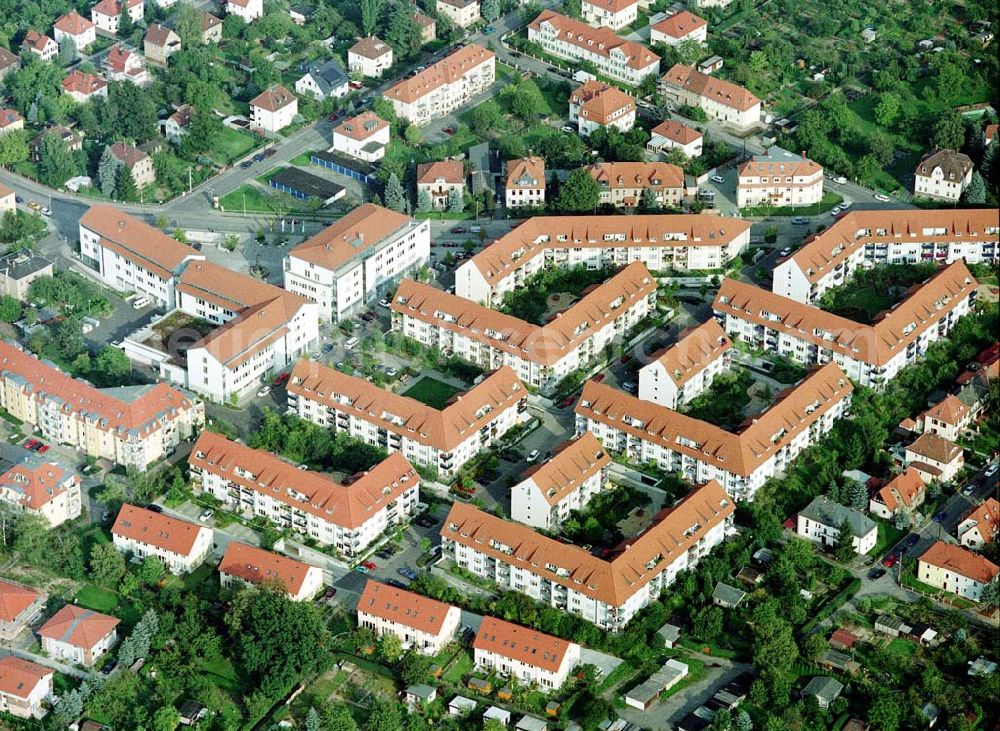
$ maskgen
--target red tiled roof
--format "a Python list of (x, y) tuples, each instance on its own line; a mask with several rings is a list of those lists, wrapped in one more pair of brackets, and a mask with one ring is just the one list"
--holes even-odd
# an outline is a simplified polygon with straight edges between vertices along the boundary
[(495, 58), (494, 53), (476, 44), (471, 44), (455, 51), (448, 56), (410, 78), (399, 81), (384, 92), (385, 97), (405, 103), (412, 103), (443, 85), (452, 83), (473, 69)]
[(369, 579), (366, 584), (357, 605), (356, 610), (421, 632), (436, 636), (442, 631), (448, 613), (453, 606), (425, 596)]
[(885, 505), (889, 511), (895, 512), (900, 503), (907, 507), (912, 507), (917, 496), (925, 490), (925, 485), (917, 470), (911, 466), (902, 473), (894, 478), (877, 492), (877, 501)]
[(970, 414), (969, 407), (960, 401), (956, 396), (950, 394), (923, 413), (923, 418), (932, 418), (936, 420), (952, 426), (957, 426), (967, 419)]
[(761, 103), (760, 100), (745, 88), (738, 85), (698, 71), (693, 67), (680, 64), (675, 64), (662, 79), (664, 83), (682, 88), (723, 105), (741, 111), (746, 111)]
[(107, 86), (107, 82), (99, 76), (94, 74), (84, 73), (78, 69), (74, 69), (61, 82), (64, 92), (72, 94), (74, 93), (88, 96), (99, 91)]
[(623, 115), (635, 110), (635, 102), (633, 98), (616, 87), (607, 84), (598, 80), (589, 80), (571, 92), (569, 103), (580, 106), (581, 114), (589, 120), (601, 124), (605, 124)]
[(652, 28), (672, 38), (679, 39), (684, 38), (702, 28), (708, 25), (706, 20), (686, 10), (683, 10), (653, 25)]
[(296, 97), (288, 90), (283, 86), (279, 84), (273, 84), (256, 97), (250, 103), (250, 107), (257, 107), (270, 112), (274, 112), (284, 108), (296, 102)]
[(19, 113), (14, 109), (0, 109), (0, 130), (19, 122), (23, 122), (23, 119)]
[(53, 499), (67, 490), (67, 483), (73, 484), (79, 481), (79, 476), (67, 474), (61, 466), (54, 462), (33, 465), (24, 463), (14, 466), (0, 477), (0, 494), (8, 492), (15, 496), (18, 504), (30, 510), (38, 510)]
[(80, 220), (81, 225), (100, 235), (102, 245), (163, 279), (169, 279), (177, 273), (182, 263), (189, 257), (201, 257), (197, 250), (168, 236), (161, 231), (114, 207), (106, 205), (95, 205), (88, 209)]
[(937, 539), (926, 552), (919, 557), (919, 561), (955, 573), (982, 584), (986, 584), (993, 580), (1000, 572), (1000, 568), (983, 556), (956, 545), (949, 544)]
[(537, 487), (544, 499), (551, 505), (555, 505), (567, 495), (576, 489), (611, 463), (611, 458), (595, 435), (589, 432), (585, 432), (578, 437), (563, 444), (556, 448), (553, 457), (542, 464), (535, 465), (524, 472), (521, 476), (522, 481), (530, 479)]
[(538, 32), (544, 23), (552, 26), (561, 40), (574, 45), (588, 52), (610, 58), (613, 50), (624, 55), (626, 65), (633, 69), (640, 70), (650, 67), (660, 61), (660, 57), (640, 44), (617, 36), (610, 28), (604, 27), (594, 28), (582, 22), (551, 10), (544, 10), (529, 24), (529, 29)]
[(416, 170), (416, 178), (417, 184), (434, 184), (440, 177), (446, 184), (464, 184), (465, 177), (463, 161), (449, 160), (418, 164)]
[(662, 351), (659, 355), (654, 354), (655, 360), (661, 363), (666, 372), (678, 386), (682, 385), (732, 348), (732, 342), (715, 319), (711, 318), (704, 323), (678, 335), (678, 342)]
[(288, 593), (294, 596), (300, 592), (307, 576), (313, 566), (267, 550), (231, 540), (218, 567), (220, 572), (254, 584), (274, 581), (280, 583)]
[(702, 133), (682, 123), (675, 120), (667, 120), (652, 129), (652, 134), (660, 135), (681, 145), (686, 145), (703, 138)]
[(484, 616), (473, 644), (473, 649), (488, 652), (554, 673), (560, 669), (567, 652), (574, 643), (490, 616)]
[(183, 557), (189, 557), (194, 548), (196, 541), (201, 531), (207, 528), (129, 504), (123, 504), (112, 529), (112, 534), (153, 546)]
[[(116, 17), (120, 15), (122, 10), (122, 6), (120, 0), (100, 0), (91, 8), (92, 16), (95, 12), (110, 17)], [(128, 8), (132, 8), (141, 4), (144, 0), (127, 0), (126, 4)]]
[(22, 46), (26, 46), (36, 51), (41, 52), (45, 50), (46, 46), (52, 44), (56, 44), (54, 40), (45, 34), (41, 34), (33, 30), (28, 30), (22, 42)]
[(39, 636), (62, 642), (86, 650), (91, 649), (112, 632), (120, 622), (120, 619), (74, 605), (68, 604), (51, 617), (38, 631)]
[(37, 592), (21, 585), (0, 579), (0, 622), (11, 623), (16, 619), (27, 609), (38, 600), (41, 595)]
[(70, 35), (80, 35), (89, 30), (94, 28), (94, 23), (84, 18), (74, 9), (57, 19), (54, 24), (54, 28)]
[(1000, 503), (995, 498), (991, 497), (967, 514), (961, 522), (970, 521), (975, 523), (984, 544), (992, 543), (1000, 534)]
[(131, 170), (137, 164), (145, 160), (149, 157), (145, 152), (128, 143), (119, 141), (113, 143), (110, 147), (112, 156)]
[(54, 670), (12, 655), (8, 655), (0, 659), (0, 692), (14, 698), (27, 699), (35, 688), (48, 677), (54, 675)]

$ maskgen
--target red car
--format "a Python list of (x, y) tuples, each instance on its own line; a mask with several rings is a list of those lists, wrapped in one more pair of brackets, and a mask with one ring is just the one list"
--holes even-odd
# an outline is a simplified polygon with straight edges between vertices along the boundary
[(630, 353), (625, 353), (627, 354), (623, 354), (620, 358), (620, 364), (624, 364), (628, 363), (631, 359), (631, 357), (632, 357)]
[(602, 373), (595, 375), (591, 380), (598, 383), (599, 383), (604, 381), (606, 377), (606, 374)]
[(443, 129), (443, 132), (448, 135), (452, 135), (456, 132), (453, 128), (447, 127)]
[(884, 567), (891, 568), (896, 564), (898, 560), (898, 556), (894, 555), (889, 555), (882, 563)]
[(576, 397), (575, 395), (570, 395), (565, 398), (561, 403), (561, 407), (565, 408), (571, 405), (575, 401)]
[(377, 568), (377, 564), (371, 561), (365, 561), (367, 562), (363, 562), (362, 566), (367, 569), (370, 570), (374, 570)]
[(40, 441), (33, 439), (29, 439), (24, 442), (22, 446), (26, 449), (33, 451), (40, 445)]
[(339, 119), (339, 115), (336, 113), (332, 113), (328, 115), (328, 121), (333, 122), (337, 121)]
[(290, 373), (286, 372), (278, 375), (273, 381), (273, 386), (280, 386), (284, 384), (288, 381), (290, 377)]
[(43, 454), (50, 450), (50, 445), (44, 444), (40, 444), (37, 449), (38, 453)]

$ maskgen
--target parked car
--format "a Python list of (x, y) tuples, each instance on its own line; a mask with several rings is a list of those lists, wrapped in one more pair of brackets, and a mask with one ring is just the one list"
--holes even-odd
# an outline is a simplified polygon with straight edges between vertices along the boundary
[(399, 581), (395, 579), (389, 578), (391, 579), (387, 579), (385, 583), (388, 585), (396, 588), (405, 589), (406, 585)]
[(710, 177), (710, 181), (717, 184), (721, 184), (725, 183), (725, 178), (719, 175), (714, 175)]
[(443, 132), (447, 135), (451, 135), (455, 134), (455, 129), (450, 127), (445, 127), (447, 128), (443, 128)]
[(635, 394), (638, 390), (638, 386), (633, 382), (627, 381), (622, 384), (622, 389), (631, 394)]
[(888, 195), (881, 194), (874, 195), (875, 200), (882, 202), (887, 202), (885, 203), (891, 202), (891, 199)]
[(388, 308), (390, 307), (390, 303), (388, 299), (384, 298), (383, 298), (378, 301), (378, 305), (384, 308)]
[(394, 367), (389, 367), (386, 371), (386, 375), (390, 378), (394, 378), (399, 375), (399, 370)]
[(528, 455), (526, 459), (527, 462), (532, 463), (536, 461), (540, 454), (539, 450), (536, 449), (531, 451)]
[(49, 217), (52, 215), (52, 211), (47, 207), (42, 207), (39, 212), (42, 216)]
[(145, 506), (146, 510), (157, 513), (163, 513), (163, 507), (155, 503), (151, 503)]
[(916, 534), (911, 534), (905, 539), (905, 544), (907, 547), (911, 547), (915, 545), (915, 544), (919, 542), (919, 536)]
[(39, 203), (32, 201), (27, 204), (27, 207), (34, 212), (40, 212), (42, 207)]
[(369, 574), (370, 570), (363, 565), (360, 565), (355, 567), (354, 571), (364, 574)]
[(842, 176), (838, 176), (833, 178), (833, 182), (840, 185), (843, 185), (847, 183), (847, 181), (846, 177)]
[(992, 463), (984, 472), (985, 477), (990, 477), (997, 473), (999, 467), (997, 463)]
[(257, 397), (264, 397), (268, 395), (271, 391), (271, 387), (269, 385), (265, 385), (259, 389), (256, 393)]
[(276, 148), (271, 147), (263, 151), (262, 155), (263, 154), (265, 158), (267, 158), (271, 157), (276, 154), (277, 151)]
[(377, 565), (375, 562), (371, 561), (366, 561), (362, 563), (362, 566), (370, 570), (370, 571), (373, 570), (377, 569)]
[(561, 131), (569, 133), (575, 132), (576, 130), (573, 126), (569, 125), (565, 125), (561, 127)]
[(939, 511), (935, 513), (932, 519), (934, 523), (935, 522), (940, 523), (945, 519), (946, 515), (945, 511)]
[(37, 451), (40, 454), (45, 454), (50, 449), (50, 445), (42, 443), (38, 446)]
[(245, 170), (250, 168), (253, 164), (253, 160), (246, 160), (241, 163), (240, 164), (240, 168)]
[(265, 160), (265, 155), (262, 153), (258, 153), (253, 156), (253, 160), (256, 162), (261, 162)]
[(884, 567), (891, 568), (896, 564), (898, 560), (898, 556), (893, 554), (886, 557), (886, 559), (882, 562)]
[(417, 578), (417, 573), (411, 569), (406, 567), (402, 567), (397, 570), (397, 573), (404, 577), (408, 579), (413, 580)]
[(199, 522), (208, 522), (214, 515), (214, 510), (210, 509), (205, 509), (199, 516)]
[(606, 374), (603, 373), (599, 373), (594, 376), (591, 380), (598, 383), (603, 382), (606, 378)]
[(458, 226), (450, 228), (450, 233), (455, 234), (459, 234), (466, 233), (466, 229), (465, 228), (460, 226)]
[(431, 519), (425, 516), (421, 516), (414, 521), (417, 526), (425, 528), (430, 528), (434, 526), (435, 522)]
[(794, 217), (791, 222), (795, 225), (809, 225), (809, 220), (804, 217)]
[(882, 568), (876, 568), (871, 570), (868, 574), (868, 579), (874, 581), (880, 579), (886, 575), (886, 571)]
[(339, 114), (336, 113), (332, 113), (327, 116), (329, 122), (335, 122), (339, 120)]
[(27, 439), (22, 445), (23, 448), (33, 451), (38, 445), (40, 441), (33, 439)]
[(785, 247), (779, 252), (779, 256), (781, 257), (785, 257), (789, 256), (792, 252), (792, 249), (789, 247)]
[(482, 33), (485, 35), (489, 35), (492, 34), (495, 30), (493, 26), (487, 26), (483, 29)]
[(278, 387), (284, 384), (289, 380), (290, 376), (290, 372), (285, 372), (279, 374), (273, 381), (273, 386)]
[(321, 350), (323, 354), (327, 354), (333, 351), (334, 347), (332, 343), (326, 343), (322, 346)]

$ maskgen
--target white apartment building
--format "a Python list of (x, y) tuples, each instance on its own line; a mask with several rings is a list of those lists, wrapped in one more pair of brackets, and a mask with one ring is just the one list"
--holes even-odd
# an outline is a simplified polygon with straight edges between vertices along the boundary
[(323, 545), (332, 547), (347, 558), (358, 556), (387, 531), (404, 524), (416, 513), (419, 496), (419, 477), (402, 454), (393, 454), (361, 475), (349, 485), (338, 484), (323, 474), (299, 469), (269, 452), (251, 448), (204, 430), (192, 448), (188, 463), (197, 489), (211, 495), (244, 516), (264, 518), (277, 526), (311, 538)]
[(667, 348), (652, 361), (639, 370), (638, 395), (640, 400), (652, 402), (673, 409), (686, 404), (709, 388), (717, 376), (727, 371), (730, 367), (732, 343), (716, 320), (710, 319), (704, 323), (680, 335), (677, 343)]
[(244, 22), (249, 23), (263, 16), (264, 12), (264, 5), (263, 0), (224, 0), (224, 7), (227, 15), (234, 15), (242, 18)]
[(435, 6), (438, 14), (447, 19), (460, 28), (467, 28), (481, 20), (481, 6), (479, 0), (439, 0)]
[(535, 325), (421, 283), (406, 279), (400, 286), (392, 303), (393, 328), (406, 336), (489, 370), (509, 366), (525, 382), (548, 393), (565, 377), (603, 356), (604, 348), (629, 333), (655, 309), (657, 282), (641, 263), (634, 262), (623, 269), (543, 326)]
[(174, 280), (187, 262), (205, 259), (197, 250), (168, 236), (161, 231), (116, 208), (106, 205), (96, 205), (89, 208), (80, 219), (79, 230), (81, 257), (83, 263), (95, 270), (106, 285), (119, 292), (132, 292), (145, 297), (156, 306), (168, 310), (176, 306)]
[(616, 88), (598, 80), (589, 80), (573, 91), (569, 98), (569, 121), (577, 125), (580, 136), (588, 136), (598, 128), (613, 128), (624, 134), (634, 127), (636, 115), (636, 104), (632, 97)]
[(143, 559), (150, 556), (158, 557), (168, 571), (174, 574), (188, 573), (199, 567), (213, 547), (213, 532), (211, 528), (176, 519), (166, 515), (125, 503), (121, 509), (112, 528), (113, 543), (119, 551)]
[(953, 442), (957, 441), (966, 429), (973, 425), (973, 411), (955, 395), (951, 394), (917, 416), (916, 423), (916, 431), (923, 433), (933, 433)]
[(619, 30), (634, 23), (637, 18), (639, 5), (638, 0), (582, 0), (581, 9), (582, 18), (587, 24), (596, 28), (607, 27), (614, 31)]
[(41, 639), (43, 651), (51, 658), (71, 664), (93, 667), (101, 656), (105, 654), (114, 644), (117, 638), (117, 627), (120, 622), (117, 618), (71, 604), (66, 604), (39, 628), (38, 633)]
[(675, 64), (660, 81), (660, 88), (667, 100), (675, 104), (701, 108), (711, 119), (722, 122), (740, 131), (746, 131), (758, 126), (761, 118), (761, 101), (745, 88), (727, 81), (697, 71), (694, 67)]
[(593, 28), (586, 24), (550, 10), (545, 10), (528, 25), (528, 39), (541, 45), (546, 52), (563, 59), (588, 61), (594, 64), (602, 75), (632, 86), (638, 86), (649, 74), (659, 74), (660, 58), (640, 44), (620, 38), (608, 27)]
[(51, 669), (11, 655), (0, 658), (0, 711), (22, 719), (32, 718), (39, 719), (45, 716), (47, 709), (42, 703), (54, 694), (53, 678), (55, 671)]
[(506, 161), (505, 193), (505, 206), (509, 209), (528, 207), (544, 207), (546, 188), (544, 159), (540, 157), (528, 157)]
[(430, 228), (428, 220), (419, 222), (407, 216), (366, 202), (306, 241), (292, 249), (284, 260), (284, 285), (287, 290), (316, 301), (320, 318), (337, 322), (353, 317), (372, 301), (384, 295), (401, 281), (403, 277), (413, 274), (430, 259)]
[(53, 26), (53, 38), (57, 44), (61, 44), (64, 38), (70, 38), (74, 43), (78, 51), (83, 52), (96, 41), (96, 25), (83, 17), (74, 9), (56, 20)]
[(577, 644), (487, 615), (482, 620), (473, 643), (475, 668), (488, 673), (494, 672), (528, 686), (538, 687), (544, 691), (551, 691), (561, 688), (580, 661), (581, 647)]
[(577, 433), (592, 432), (610, 452), (623, 455), (635, 464), (652, 462), (665, 471), (677, 473), (686, 480), (699, 483), (715, 480), (737, 500), (750, 500), (766, 480), (788, 467), (799, 453), (822, 438), (848, 412), (853, 388), (845, 374), (835, 364), (827, 364), (778, 396), (772, 406), (758, 415), (738, 432), (732, 432), (657, 404), (645, 401), (593, 380), (586, 384), (575, 410)]
[(133, 23), (142, 23), (144, 16), (144, 0), (101, 0), (91, 7), (91, 19), (97, 29), (109, 35), (117, 35), (123, 8), (123, 3)]
[(878, 528), (874, 521), (857, 511), (834, 502), (822, 495), (813, 499), (808, 506), (797, 513), (796, 534), (808, 540), (830, 547), (835, 546), (839, 541), (842, 526), (846, 523), (851, 533), (852, 547), (857, 555), (866, 555), (876, 546), (878, 535)]
[(0, 341), (0, 406), (32, 428), (34, 433), (54, 442), (70, 445), (85, 454), (140, 470), (170, 454), (181, 441), (190, 438), (204, 422), (204, 406), (164, 383), (113, 389), (98, 389), (84, 381), (75, 379), (5, 341)]
[(451, 477), (467, 462), (501, 438), (506, 432), (526, 419), (528, 392), (510, 368), (500, 368), (440, 411), (415, 400), (378, 387), (364, 379), (351, 376), (311, 361), (302, 360), (295, 366), (288, 384), (289, 411), (316, 424), (394, 452), (399, 452), (410, 462), (435, 470), (445, 477)]
[(21, 463), (12, 467), (0, 477), (0, 501), (16, 506), (20, 510), (43, 517), (51, 528), (78, 517), (81, 513), (81, 478), (75, 471), (67, 469), (55, 461), (45, 461), (34, 455)]
[(589, 269), (624, 266), (641, 261), (652, 272), (672, 270), (718, 269), (726, 266), (750, 244), (750, 222), (706, 214), (664, 215), (603, 216), (537, 216), (529, 219), (492, 243), (458, 268), (455, 275), (456, 295), (492, 307), (499, 306), (505, 293), (521, 286), (533, 275), (545, 269), (585, 266)]
[(775, 268), (773, 278), (773, 292), (800, 302), (815, 302), (829, 289), (844, 284), (860, 269), (886, 264), (910, 264), (933, 261), (939, 264), (950, 264), (960, 259), (970, 263), (997, 263), (1000, 259), (1000, 215), (996, 209), (950, 209), (930, 210), (908, 209), (857, 211), (849, 212)]
[(685, 194), (684, 171), (678, 166), (662, 162), (607, 162), (590, 165), (586, 168), (599, 185), (599, 204), (617, 207), (633, 208), (647, 204), (647, 198), (651, 196), (653, 204), (660, 207), (680, 208)]
[(914, 187), (914, 196), (950, 202), (957, 202), (971, 181), (974, 167), (970, 158), (963, 153), (948, 149), (937, 149), (928, 153), (919, 161), (915, 170)]
[(366, 584), (356, 607), (359, 628), (367, 628), (377, 636), (393, 635), (399, 638), (405, 649), (413, 649), (421, 654), (431, 656), (435, 655), (454, 639), (460, 623), (461, 613), (458, 607), (443, 603), (422, 595), (369, 579)]
[(391, 125), (373, 112), (366, 111), (354, 117), (345, 120), (333, 129), (331, 152), (337, 152), (372, 163), (382, 159), (390, 142)]
[(511, 518), (521, 523), (549, 531), (557, 530), (561, 523), (568, 518), (571, 510), (582, 510), (594, 496), (600, 493), (608, 483), (608, 468), (612, 460), (597, 438), (589, 433), (585, 433), (558, 447), (553, 457), (542, 464), (533, 466), (522, 475), (523, 479), (511, 488)]
[(873, 325), (864, 325), (751, 285), (727, 278), (723, 281), (713, 306), (716, 316), (729, 336), (754, 348), (774, 353), (806, 365), (835, 362), (854, 380), (866, 386), (880, 388), (897, 375), (900, 370), (918, 359), (930, 344), (947, 335), (961, 317), (970, 312), (978, 284), (962, 261), (958, 261), (940, 271)]
[(703, 152), (703, 137), (702, 133), (675, 120), (666, 120), (651, 130), (651, 138), (647, 145), (648, 151), (661, 154), (665, 151), (676, 149), (680, 150), (687, 158), (696, 158), (701, 156)]
[(980, 550), (997, 540), (1000, 535), (1000, 503), (996, 498), (990, 497), (967, 514), (958, 525), (956, 533), (962, 546), (975, 550)]
[(475, 44), (470, 44), (456, 50), (448, 56), (413, 76), (399, 81), (384, 92), (384, 96), (391, 102), (398, 117), (413, 124), (422, 125), (448, 114), (468, 102), (472, 97), (489, 89), (495, 81), (495, 53)]
[(691, 490), (677, 505), (660, 512), (646, 531), (622, 544), (602, 559), (581, 548), (544, 536), (528, 527), (496, 517), (466, 503), (454, 502), (441, 530), (442, 554), (461, 567), (496, 584), (500, 589), (518, 591), (535, 600), (580, 617), (607, 631), (621, 631), (637, 612), (657, 598), (684, 571), (692, 568), (725, 538), (736, 505), (717, 482), (711, 482)]
[(917, 578), (922, 582), (943, 590), (956, 594), (972, 601), (979, 601), (985, 587), (997, 578), (1000, 568), (983, 556), (956, 545), (937, 540), (918, 558)]
[(245, 586), (274, 585), (281, 585), (292, 601), (309, 601), (323, 590), (323, 573), (322, 569), (258, 547), (248, 545), (234, 540), (229, 543), (218, 567), (221, 585), (227, 589), (238, 589)]
[(369, 78), (381, 78), (384, 72), (391, 68), (393, 61), (393, 49), (386, 42), (374, 37), (362, 38), (348, 50), (348, 68), (350, 72), (357, 73)]
[(675, 46), (686, 41), (691, 41), (703, 44), (707, 42), (707, 30), (708, 24), (706, 20), (686, 10), (682, 10), (671, 15), (665, 19), (650, 26), (650, 44), (660, 43), (669, 46)]
[(766, 205), (778, 207), (805, 206), (819, 203), (823, 196), (823, 168), (812, 160), (771, 147), (767, 155), (752, 157), (737, 168), (737, 205), (742, 208)]
[(292, 124), (298, 112), (298, 104), (296, 96), (280, 84), (272, 84), (250, 102), (250, 118), (251, 126), (272, 134)]

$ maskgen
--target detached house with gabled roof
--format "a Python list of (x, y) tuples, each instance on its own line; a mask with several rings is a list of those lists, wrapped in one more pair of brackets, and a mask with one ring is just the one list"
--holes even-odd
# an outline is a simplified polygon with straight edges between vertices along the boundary
[(996, 541), (1000, 535), (1000, 503), (995, 497), (990, 497), (981, 504), (969, 512), (958, 525), (957, 534), (962, 545), (975, 550), (981, 550), (986, 546)]
[(823, 168), (813, 160), (772, 147), (766, 155), (755, 156), (738, 167), (737, 174), (737, 205), (742, 208), (764, 205), (779, 207), (812, 205), (820, 202), (823, 195)]
[(122, 553), (129, 553), (140, 559), (152, 556), (158, 557), (168, 571), (174, 574), (189, 573), (202, 564), (212, 547), (213, 531), (209, 528), (173, 518), (163, 514), (128, 504), (124, 504), (119, 512), (111, 532), (115, 547)]
[(418, 197), (424, 192), (429, 195), (434, 209), (439, 210), (447, 210), (453, 190), (457, 195), (464, 197), (466, 190), (466, 175), (463, 160), (449, 160), (417, 164), (416, 172), (416, 186)]
[(540, 157), (529, 157), (506, 161), (505, 198), (505, 204), (508, 209), (527, 207), (539, 207), (544, 206), (546, 188), (544, 159)]
[(50, 657), (70, 663), (90, 667), (94, 666), (99, 658), (113, 646), (117, 638), (117, 629), (120, 619), (74, 605), (68, 604), (53, 615), (37, 632), (42, 640), (42, 648)]
[(415, 514), (419, 495), (419, 477), (404, 457), (396, 452), (367, 471), (353, 477), (349, 484), (339, 484), (326, 475), (298, 468), (269, 452), (251, 448), (204, 430), (192, 448), (188, 463), (197, 486), (227, 506), (248, 516), (262, 516), (279, 527), (307, 536), (325, 546), (332, 546), (345, 557), (358, 556), (387, 530), (406, 523)]
[(682, 10), (650, 26), (650, 44), (660, 43), (669, 46), (675, 46), (686, 41), (692, 41), (704, 44), (707, 40), (707, 30), (708, 24), (706, 20), (686, 10)]
[(151, 80), (147, 70), (145, 60), (141, 54), (126, 49), (119, 45), (115, 45), (110, 50), (104, 60), (103, 66), (106, 77), (110, 81), (129, 82), (141, 86), (148, 84)]
[(443, 603), (425, 596), (369, 579), (366, 584), (356, 607), (358, 626), (372, 631), (376, 636), (393, 635), (399, 638), (405, 648), (411, 648), (424, 655), (435, 655), (454, 639), (459, 626), (461, 613), (458, 607)]
[(872, 495), (869, 502), (869, 512), (885, 519), (890, 519), (902, 513), (912, 514), (918, 507), (924, 503), (926, 496), (926, 486), (918, 471), (912, 467), (908, 467), (900, 474), (896, 476)]
[(45, 605), (47, 596), (30, 588), (0, 578), (0, 640), (9, 641), (13, 639), (38, 617)]
[(272, 84), (250, 102), (250, 118), (251, 126), (267, 133), (275, 133), (291, 124), (298, 113), (298, 101), (294, 94), (279, 84)]
[(144, 38), (144, 53), (149, 62), (162, 66), (167, 66), (169, 57), (181, 50), (181, 39), (173, 30), (157, 23), (151, 23)]
[(74, 69), (62, 79), (61, 84), (63, 91), (75, 101), (83, 103), (95, 97), (101, 97), (106, 98), (108, 93), (107, 82), (99, 75), (82, 72), (78, 69)]
[(761, 101), (745, 88), (738, 85), (697, 71), (694, 67), (675, 64), (660, 81), (661, 90), (667, 100), (675, 104), (702, 108), (711, 119), (722, 122), (740, 131), (747, 131), (759, 124), (761, 117)]
[(1000, 568), (983, 556), (962, 547), (937, 540), (918, 558), (917, 576), (919, 580), (936, 588), (951, 592), (973, 601), (979, 601), (985, 587), (997, 578)]
[(701, 156), (703, 151), (703, 134), (697, 130), (675, 120), (666, 120), (651, 130), (651, 137), (646, 147), (650, 152), (661, 153), (674, 149), (681, 151), (687, 158), (696, 158)]
[(481, 7), (480, 0), (439, 0), (435, 7), (439, 16), (446, 18), (455, 25), (464, 29), (473, 25), (481, 20)]
[(473, 643), (475, 667), (488, 672), (495, 672), (528, 685), (534, 685), (546, 691), (558, 689), (564, 684), (572, 671), (580, 662), (581, 647), (577, 644), (487, 615), (482, 621)]
[(918, 163), (915, 171), (914, 186), (914, 196), (952, 202), (957, 202), (971, 181), (974, 167), (970, 158), (963, 153), (948, 149), (936, 149), (924, 155)]
[(594, 435), (586, 432), (580, 436), (557, 447), (553, 456), (542, 464), (533, 466), (523, 473), (522, 480), (511, 488), (511, 516), (513, 520), (544, 530), (556, 530), (569, 516), (571, 510), (583, 510), (592, 498), (601, 492), (608, 484), (608, 473), (611, 457)]
[(856, 554), (865, 555), (873, 549), (877, 541), (878, 531), (876, 523), (859, 512), (834, 502), (820, 495), (798, 513), (796, 531), (797, 535), (826, 546), (835, 546), (840, 537), (840, 532), (845, 522), (851, 533), (852, 545)]
[(352, 72), (361, 74), (366, 77), (379, 78), (393, 65), (393, 51), (390, 45), (375, 37), (368, 37), (360, 40), (348, 50), (348, 69)]
[(964, 450), (958, 445), (936, 434), (927, 432), (923, 434), (905, 448), (903, 463), (916, 469), (926, 484), (935, 481), (945, 483), (951, 481), (964, 464)]
[[(151, 157), (146, 153), (130, 143), (119, 141), (112, 143), (109, 147), (112, 157), (120, 163), (131, 175), (137, 189), (154, 184), (156, 179), (155, 174), (155, 168)], [(141, 73), (145, 74), (144, 67)]]
[(972, 423), (973, 411), (955, 395), (950, 394), (936, 404), (923, 412), (916, 418), (916, 430), (922, 433), (932, 433), (954, 442), (960, 437), (965, 429)]
[(596, 28), (606, 27), (616, 31), (634, 23), (637, 18), (639, 4), (638, 0), (582, 0), (581, 7), (582, 18), (587, 24)]
[(580, 136), (589, 136), (595, 129), (612, 127), (623, 133), (628, 132), (634, 126), (636, 117), (636, 104), (633, 98), (617, 88), (597, 80), (591, 80), (572, 91), (569, 100), (569, 121), (577, 124)]
[(47, 711), (43, 704), (46, 699), (51, 698), (54, 692), (53, 680), (55, 671), (30, 661), (11, 655), (0, 658), (0, 712), (8, 713), (15, 717), (26, 719), (32, 718), (39, 719), (45, 716)]
[(16, 110), (8, 108), (2, 108), (0, 111), (0, 135), (15, 131), (24, 130), (24, 119)]
[(81, 478), (73, 469), (69, 469), (55, 461), (42, 459), (36, 455), (0, 474), (0, 500), (16, 506), (23, 511), (44, 517), (51, 528), (78, 517), (81, 512)]
[(225, 588), (230, 588), (248, 585), (274, 585), (282, 587), (292, 601), (308, 601), (317, 595), (323, 588), (323, 574), (322, 569), (264, 549), (252, 546), (236, 541), (231, 541), (228, 545), (219, 566), (221, 584)]
[(223, 5), (227, 15), (234, 15), (239, 17), (246, 23), (250, 23), (264, 15), (264, 5), (263, 0), (224, 0)]
[(42, 61), (51, 61), (57, 56), (59, 48), (57, 42), (47, 35), (39, 33), (33, 30), (28, 30), (21, 43), (20, 47), (22, 52), (26, 51), (34, 54), (39, 57)]
[(123, 9), (123, 3), (133, 23), (139, 23), (143, 20), (145, 7), (144, 0), (99, 0), (91, 9), (91, 19), (98, 30), (110, 35), (118, 34), (120, 20)]
[(331, 152), (337, 152), (369, 162), (375, 162), (383, 158), (391, 138), (391, 125), (370, 110), (343, 121), (333, 130)]
[(349, 78), (337, 59), (331, 59), (322, 64), (311, 66), (305, 74), (295, 82), (295, 91), (304, 96), (311, 96), (319, 102), (331, 98), (339, 98), (345, 96), (349, 91)]
[(61, 45), (63, 38), (70, 38), (74, 43), (78, 51), (83, 52), (96, 41), (96, 27), (94, 23), (82, 17), (74, 8), (69, 13), (62, 16), (56, 20), (53, 26), (53, 34), (55, 42)]

